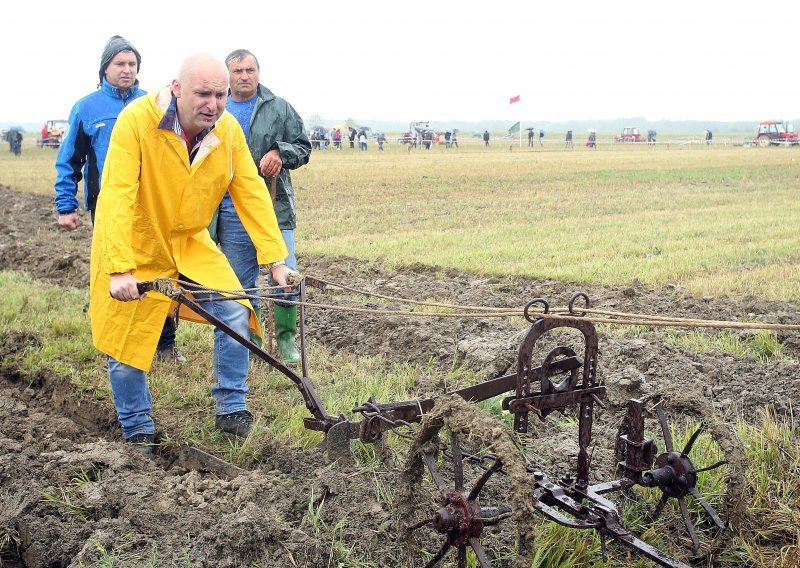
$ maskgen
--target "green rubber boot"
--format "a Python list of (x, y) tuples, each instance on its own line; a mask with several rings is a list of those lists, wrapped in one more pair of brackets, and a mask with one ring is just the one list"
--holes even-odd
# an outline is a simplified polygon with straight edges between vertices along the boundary
[(298, 306), (283, 307), (275, 304), (273, 309), (275, 326), (275, 332), (278, 349), (281, 360), (288, 365), (297, 364), (300, 360), (300, 355), (297, 349), (295, 341), (295, 337), (297, 326), (297, 320)]

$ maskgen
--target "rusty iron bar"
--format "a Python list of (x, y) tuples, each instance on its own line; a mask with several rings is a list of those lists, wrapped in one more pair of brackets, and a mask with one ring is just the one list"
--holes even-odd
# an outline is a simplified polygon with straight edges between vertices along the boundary
[(605, 537), (609, 537), (634, 551), (667, 568), (688, 568), (687, 564), (673, 558), (656, 548), (637, 538), (628, 530), (623, 527), (615, 506), (604, 499), (599, 503), (594, 500), (591, 492), (584, 493), (575, 487), (564, 488), (548, 479), (543, 472), (535, 472), (534, 481), (535, 508), (546, 517), (555, 522), (571, 528), (596, 530)]
[(249, 338), (243, 337), (218, 318), (206, 310), (194, 300), (189, 298), (184, 291), (180, 290), (172, 300), (184, 305), (244, 346), (257, 356), (295, 383), (303, 397), (306, 407), (314, 417), (317, 424), (322, 425), (325, 430), (342, 420), (327, 413), (321, 400), (318, 396), (309, 378), (305, 376), (300, 376), (282, 362), (253, 342)]
[[(351, 411), (376, 419), (371, 433), (385, 432), (394, 428), (393, 424), (404, 426), (420, 422), (424, 414), (432, 409), (436, 399), (430, 398), (388, 403), (375, 403), (370, 401), (355, 408)], [(508, 392), (514, 389), (517, 379), (517, 374), (509, 374), (452, 392), (471, 402), (480, 402)], [(553, 362), (549, 371), (550, 375), (571, 371), (580, 367), (582, 363), (581, 357), (570, 357)], [(370, 441), (368, 437), (361, 440)]]
[(644, 401), (637, 399), (631, 399), (628, 403), (626, 420), (627, 428), (627, 433), (620, 436), (620, 440), (625, 444), (625, 457), (623, 461), (619, 462), (619, 466), (624, 476), (637, 484), (641, 484), (641, 474), (652, 467), (655, 454), (655, 445), (653, 440), (644, 436)]

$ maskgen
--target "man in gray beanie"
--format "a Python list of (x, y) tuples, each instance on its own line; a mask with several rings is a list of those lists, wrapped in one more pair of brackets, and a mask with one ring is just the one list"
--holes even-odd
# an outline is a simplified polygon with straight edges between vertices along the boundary
[[(61, 145), (56, 162), (57, 178), (55, 185), (55, 201), (59, 225), (67, 231), (75, 230), (80, 224), (78, 213), (79, 203), (77, 198), (78, 184), (83, 178), (85, 196), (84, 205), (93, 223), (102, 174), (112, 130), (119, 114), (127, 104), (147, 93), (139, 87), (137, 76), (141, 62), (141, 56), (134, 46), (123, 37), (116, 35), (109, 39), (103, 50), (100, 62), (98, 90), (79, 100), (72, 108), (69, 119), (69, 126)], [(187, 361), (175, 346), (175, 330), (171, 319), (167, 319), (158, 346), (156, 358), (182, 363)]]
[(99, 75), (100, 82), (97, 87), (102, 86), (103, 79), (106, 77), (106, 71), (109, 65), (116, 56), (122, 52), (129, 52), (133, 54), (136, 60), (136, 70), (134, 73), (134, 79), (140, 68), (141, 64), (141, 56), (134, 46), (128, 40), (115, 34), (107, 43), (102, 54)]

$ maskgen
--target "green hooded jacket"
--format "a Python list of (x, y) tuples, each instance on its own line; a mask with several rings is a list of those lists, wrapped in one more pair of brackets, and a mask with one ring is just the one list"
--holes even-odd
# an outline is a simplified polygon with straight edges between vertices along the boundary
[(295, 195), (289, 170), (294, 170), (308, 163), (311, 150), (311, 144), (306, 134), (303, 121), (293, 107), (285, 100), (276, 96), (260, 83), (257, 88), (257, 98), (250, 124), (250, 132), (247, 141), (251, 154), (257, 167), (265, 153), (275, 148), (279, 149), (283, 165), (277, 177), (274, 206), (280, 230), (296, 229)]

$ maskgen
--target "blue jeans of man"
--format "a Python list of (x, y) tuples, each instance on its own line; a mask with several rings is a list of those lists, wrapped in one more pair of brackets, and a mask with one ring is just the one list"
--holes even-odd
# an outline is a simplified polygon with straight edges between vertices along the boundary
[[(148, 386), (145, 372), (109, 357), (108, 364), (109, 377), (118, 417), (125, 439), (139, 433), (149, 434), (155, 432), (155, 425), (150, 415), (152, 411), (152, 397)], [(245, 396), (248, 391), (246, 380), (249, 369), (249, 353), (248, 349), (220, 330), (215, 328), (213, 364), (215, 383), (210, 391), (216, 402), (216, 415), (228, 414), (246, 409)], [(234, 300), (202, 302), (202, 306), (242, 336), (249, 337), (249, 318), (250, 310)], [(195, 298), (220, 297), (217, 293), (196, 293)]]
[[(259, 272), (256, 249), (239, 218), (232, 203), (227, 205), (224, 201), (220, 206), (217, 230), (217, 236), (221, 250), (226, 256), (243, 288), (254, 288)], [(280, 230), (288, 250), (288, 255), (285, 259), (287, 266), (293, 270), (297, 269), (295, 246), (294, 230), (289, 229)], [(287, 293), (280, 290), (274, 290), (272, 295), (293, 300), (295, 296), (292, 292)], [(255, 308), (260, 308), (260, 300), (251, 300)], [(278, 305), (290, 305), (277, 302)], [(276, 285), (272, 281), (270, 285)]]

